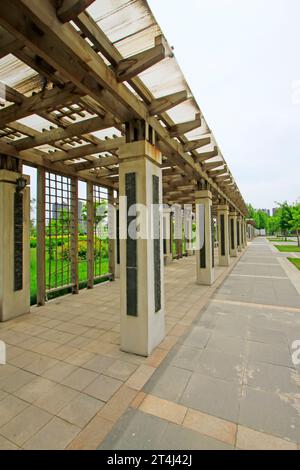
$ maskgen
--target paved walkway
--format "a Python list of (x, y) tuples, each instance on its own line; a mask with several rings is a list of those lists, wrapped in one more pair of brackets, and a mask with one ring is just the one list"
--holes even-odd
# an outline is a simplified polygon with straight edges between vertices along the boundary
[(292, 342), (300, 339), (300, 294), (299, 283), (300, 275), (266, 239), (256, 239), (248, 248), (230, 275), (220, 287), (202, 312), (179, 340), (102, 443), (99, 449), (299, 449), (300, 439), (300, 367), (292, 364)]
[[(198, 315), (200, 310), (216, 287), (200, 287), (195, 284), (195, 258), (189, 257), (175, 262), (166, 269), (165, 278), (166, 304), (166, 339), (147, 359), (119, 351), (119, 281), (102, 284), (89, 291), (83, 289), (78, 296), (68, 296), (49, 302), (45, 307), (32, 309), (32, 313), (0, 325), (0, 339), (7, 344), (7, 365), (0, 365), (0, 449), (63, 449), (68, 447), (75, 449), (96, 449), (145, 384), (173, 347)], [(217, 268), (217, 286), (229, 270), (224, 268)]]

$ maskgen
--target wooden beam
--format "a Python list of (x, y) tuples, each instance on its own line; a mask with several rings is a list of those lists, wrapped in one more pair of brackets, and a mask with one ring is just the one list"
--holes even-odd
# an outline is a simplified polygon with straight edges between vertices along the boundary
[(115, 68), (118, 82), (122, 82), (127, 81), (144, 71), (151, 67), (165, 58), (167, 54), (166, 46), (165, 45), (162, 36), (158, 36), (155, 40), (155, 46), (145, 51), (136, 54), (125, 59), (120, 60)]
[(87, 288), (91, 290), (94, 286), (94, 209), (93, 184), (90, 182), (88, 182), (87, 187), (87, 272), (88, 276), (87, 283)]
[(114, 125), (116, 121), (112, 118), (104, 119), (96, 117), (84, 120), (73, 124), (69, 126), (65, 129), (58, 128), (42, 133), (38, 136), (25, 138), (13, 143), (14, 147), (18, 150), (23, 150), (32, 148), (46, 144), (49, 144), (72, 137), (81, 135), (89, 132), (93, 132), (115, 126)]
[(72, 165), (72, 169), (73, 167), (77, 172), (84, 171), (95, 168), (103, 168), (119, 164), (119, 160), (118, 157), (101, 157), (89, 162), (84, 163), (86, 162), (79, 163)]
[(17, 40), (7, 31), (1, 27), (0, 32), (0, 59), (11, 53), (14, 53), (14, 51), (20, 48), (22, 44), (21, 42)]
[(209, 172), (208, 172), (211, 177), (214, 177), (218, 175), (221, 175), (228, 172), (227, 166), (225, 164), (224, 168), (217, 170), (209, 170)]
[(200, 127), (201, 127), (201, 118), (200, 114), (197, 114), (194, 120), (187, 122), (174, 125), (170, 127), (169, 132), (171, 137), (176, 137), (180, 136)]
[(95, 0), (63, 0), (61, 5), (57, 10), (57, 16), (59, 20), (63, 23), (64, 23), (75, 20), (78, 16), (79, 15), (91, 5)]
[(30, 97), (24, 97), (22, 104), (15, 104), (0, 110), (0, 127), (3, 127), (9, 123), (18, 120), (47, 109), (51, 107), (55, 107), (62, 104), (66, 105), (78, 102), (82, 96), (81, 92), (77, 90), (73, 84), (68, 84), (64, 89), (54, 88), (50, 90), (45, 90)]
[(153, 100), (149, 106), (149, 114), (152, 116), (161, 114), (176, 106), (185, 101), (188, 99), (188, 95), (186, 90), (180, 92), (178, 92)]
[(208, 163), (203, 163), (202, 166), (205, 170), (209, 170), (220, 167), (221, 166), (224, 164), (222, 161), (218, 161), (214, 162)]
[(49, 160), (53, 162), (69, 160), (77, 158), (81, 158), (86, 156), (108, 151), (116, 150), (125, 142), (124, 138), (117, 138), (115, 139), (110, 139), (102, 141), (98, 144), (90, 144), (77, 147), (68, 151), (62, 151), (56, 152), (50, 156), (49, 155)]
[(76, 177), (72, 177), (71, 182), (71, 229), (70, 233), (71, 243), (71, 267), (72, 289), (72, 294), (78, 294), (79, 290), (78, 262), (78, 180)]
[(42, 307), (45, 303), (46, 297), (45, 274), (45, 168), (39, 167), (37, 171), (37, 258), (36, 256), (37, 262), (37, 305)]
[(184, 152), (191, 152), (197, 149), (210, 144), (211, 142), (211, 137), (204, 137), (204, 138), (193, 140), (188, 142), (183, 145), (183, 148)]
[(218, 156), (219, 152), (217, 147), (214, 147), (214, 149), (210, 151), (205, 152), (197, 153), (197, 157), (194, 159), (199, 163), (201, 163), (205, 161), (215, 157)]

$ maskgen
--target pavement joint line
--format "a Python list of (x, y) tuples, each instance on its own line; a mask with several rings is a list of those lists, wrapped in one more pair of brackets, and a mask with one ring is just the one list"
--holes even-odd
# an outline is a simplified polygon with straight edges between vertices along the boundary
[(230, 274), (230, 277), (239, 277), (256, 278), (260, 278), (273, 279), (277, 279), (284, 280), (289, 279), (289, 277), (277, 276), (267, 276), (259, 275), (255, 275), (237, 274), (234, 273)]
[(247, 302), (234, 301), (218, 299), (211, 299), (210, 302), (228, 304), (238, 305), (242, 306), (246, 306), (264, 309), (269, 309), (284, 310), (292, 312), (299, 312), (300, 314), (300, 308), (284, 306), (273, 305), (267, 304), (263, 304)]

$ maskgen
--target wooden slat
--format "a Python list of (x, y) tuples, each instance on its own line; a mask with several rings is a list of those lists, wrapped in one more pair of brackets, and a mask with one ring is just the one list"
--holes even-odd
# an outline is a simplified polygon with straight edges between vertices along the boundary
[(79, 290), (78, 267), (78, 179), (73, 177), (72, 176), (71, 183), (71, 235), (71, 265), (72, 287), (72, 294), (78, 294)]
[(94, 286), (94, 214), (93, 191), (93, 184), (89, 182), (87, 185), (87, 272), (88, 276), (87, 283), (87, 288), (91, 290)]
[(114, 202), (114, 192), (112, 188), (108, 189), (108, 202), (110, 206), (109, 211), (108, 220), (109, 228), (108, 226), (109, 238), (109, 272), (112, 276), (112, 280), (116, 279), (115, 278), (115, 258), (116, 260), (115, 253), (115, 228), (116, 230), (115, 224), (116, 224), (114, 208), (113, 206)]
[(24, 97), (21, 105), (12, 105), (0, 110), (0, 127), (2, 127), (13, 121), (24, 118), (31, 115), (62, 103), (74, 103), (78, 102), (82, 95), (73, 84), (68, 84), (65, 88), (61, 90), (57, 88), (43, 91), (30, 97)]
[(80, 158), (97, 153), (105, 152), (113, 150), (117, 150), (126, 140), (123, 138), (118, 138), (114, 139), (110, 139), (102, 141), (98, 144), (94, 145), (87, 145), (78, 147), (68, 151), (64, 151), (56, 152), (48, 158), (53, 162), (68, 160), (78, 158)]
[(118, 157), (100, 157), (90, 162), (82, 163), (78, 163), (71, 166), (77, 171), (80, 172), (95, 168), (101, 168), (107, 167), (118, 164), (120, 162), (119, 161)]
[(45, 278), (45, 210), (45, 168), (38, 167), (37, 174), (37, 259), (37, 273), (36, 271), (37, 279), (37, 305), (41, 306), (45, 304), (46, 293)]
[(72, 124), (65, 129), (58, 128), (42, 133), (38, 136), (31, 138), (25, 138), (13, 143), (15, 149), (20, 150), (18, 151), (28, 149), (47, 144), (51, 144), (55, 142), (79, 135), (85, 134), (89, 132), (93, 132), (111, 127), (113, 127), (115, 120), (112, 118), (107, 119), (97, 118), (92, 118)]

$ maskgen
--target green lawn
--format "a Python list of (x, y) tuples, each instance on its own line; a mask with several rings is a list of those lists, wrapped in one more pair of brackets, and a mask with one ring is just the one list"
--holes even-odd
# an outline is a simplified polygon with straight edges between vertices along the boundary
[(285, 245), (275, 245), (276, 248), (281, 252), (300, 252), (300, 247), (296, 246), (297, 245), (289, 245), (283, 246)]
[[(47, 287), (53, 288), (62, 286), (70, 283), (70, 273), (67, 268), (71, 269), (68, 261), (59, 260), (57, 267), (53, 261), (51, 265), (52, 271), (53, 272), (49, 273), (49, 258), (47, 253), (46, 258), (46, 281), (48, 285)], [(30, 283), (31, 305), (36, 302), (37, 285), (36, 272), (36, 248), (32, 247), (30, 250)], [(95, 260), (95, 277), (109, 273), (109, 261), (107, 257), (103, 257), (103, 258)], [(87, 279), (87, 264), (86, 260), (80, 260), (78, 264), (78, 274), (80, 287), (85, 287), (85, 282)], [(64, 290), (61, 294), (67, 293)], [(63, 270), (64, 275), (61, 274)]]
[(291, 263), (293, 263), (300, 271), (300, 258), (288, 258)]
[[(267, 239), (271, 242), (285, 242), (285, 240), (284, 238), (269, 238)], [(287, 241), (292, 241), (288, 239), (286, 241), (289, 242)]]

